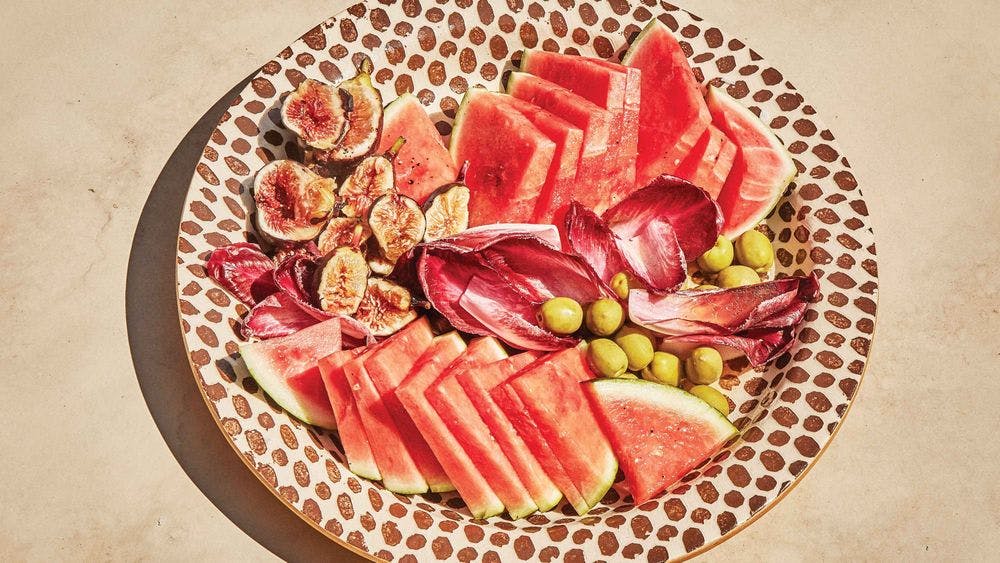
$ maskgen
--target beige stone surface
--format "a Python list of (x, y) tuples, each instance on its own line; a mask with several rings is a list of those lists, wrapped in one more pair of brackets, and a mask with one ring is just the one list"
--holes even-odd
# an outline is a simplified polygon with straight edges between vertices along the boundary
[[(211, 119), (199, 121), (231, 88), (297, 36), (346, 3), (297, 0), (269, 3), (182, 1), (168, 3), (112, 2), (5, 2), (0, 24), (0, 171), (0, 319), (7, 332), (0, 353), (4, 414), (0, 428), (0, 560), (343, 560), (348, 555), (289, 513), (244, 469), (210, 420), (182, 356), (172, 293), (173, 235), (192, 164), (209, 132)], [(879, 319), (872, 361), (849, 418), (822, 460), (784, 501), (736, 537), (705, 555), (705, 560), (995, 560), (1000, 549), (1000, 446), (997, 401), (1000, 396), (1000, 305), (996, 267), (1000, 252), (1000, 42), (995, 34), (1000, 8), (990, 2), (786, 2), (700, 3), (689, 7), (749, 43), (794, 82), (835, 132), (865, 191), (877, 237), (881, 287)]]

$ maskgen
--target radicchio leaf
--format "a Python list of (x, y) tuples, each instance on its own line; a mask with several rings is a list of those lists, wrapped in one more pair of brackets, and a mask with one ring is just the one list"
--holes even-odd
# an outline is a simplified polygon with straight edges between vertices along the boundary
[(474, 334), (483, 335), (491, 334), (479, 321), (460, 306), (459, 302), (467, 286), (474, 277), (494, 273), (481, 257), (465, 253), (440, 245), (426, 247), (419, 259), (417, 270), (423, 292), (431, 304), (458, 330)]
[(572, 346), (578, 343), (576, 339), (559, 337), (539, 327), (536, 318), (537, 308), (526, 301), (511, 298), (510, 289), (496, 284), (477, 276), (472, 278), (459, 300), (459, 305), (482, 324), (489, 332), (515, 348), (529, 350), (556, 350)]
[(273, 275), (275, 283), (281, 291), (287, 294), (301, 304), (307, 305), (311, 308), (316, 308), (317, 304), (314, 280), (319, 263), (311, 256), (303, 254), (293, 254), (280, 263)]
[(254, 306), (278, 290), (272, 278), (274, 265), (270, 258), (265, 255), (257, 244), (242, 242), (218, 248), (211, 253), (206, 265), (208, 276), (248, 306)]
[(594, 212), (578, 202), (572, 201), (566, 215), (565, 228), (570, 250), (579, 256), (584, 258), (600, 279), (608, 283), (615, 274), (626, 270), (627, 266), (618, 245), (619, 239)]
[(269, 339), (288, 335), (318, 323), (326, 319), (320, 319), (303, 309), (294, 298), (282, 292), (278, 292), (269, 296), (252, 308), (243, 321), (242, 335), (247, 339), (254, 337), (262, 339)]
[(503, 239), (482, 249), (481, 253), (493, 268), (512, 286), (525, 294), (536, 304), (557, 296), (568, 297), (582, 303), (588, 303), (604, 297), (613, 297), (612, 293), (595, 274), (585, 261), (578, 256), (562, 252), (533, 237)]
[(454, 236), (441, 239), (435, 243), (452, 244), (474, 250), (479, 250), (500, 240), (511, 237), (539, 239), (554, 248), (560, 248), (561, 242), (557, 226), (545, 224), (500, 223), (479, 226), (470, 228)]
[(692, 335), (666, 338), (673, 343), (681, 343), (692, 348), (700, 346), (728, 347), (738, 351), (745, 355), (753, 367), (762, 366), (786, 351), (793, 343), (794, 328), (790, 327), (783, 328), (767, 328), (755, 329), (732, 335)]
[(662, 175), (652, 180), (646, 187), (635, 191), (619, 203), (605, 212), (602, 217), (610, 229), (623, 239), (627, 240), (638, 236), (652, 221), (668, 222), (673, 229), (684, 257), (691, 259), (698, 257), (714, 245), (723, 225), (723, 216), (717, 203), (702, 189), (680, 178), (668, 175)]

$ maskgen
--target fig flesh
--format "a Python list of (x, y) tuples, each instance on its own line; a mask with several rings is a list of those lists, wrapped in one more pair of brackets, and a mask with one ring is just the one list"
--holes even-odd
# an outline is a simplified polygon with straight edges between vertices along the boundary
[(373, 277), (368, 280), (367, 290), (355, 314), (354, 318), (369, 328), (374, 336), (388, 336), (393, 334), (410, 322), (417, 318), (417, 314), (412, 305), (412, 298), (410, 292), (401, 286), (383, 279)]
[(312, 79), (306, 79), (296, 89), (287, 96), (281, 108), (281, 118), (285, 126), (297, 135), (305, 145), (317, 149), (332, 149), (342, 144), (349, 130), (349, 116), (345, 102), (346, 98), (341, 89)]
[(354, 162), (372, 153), (378, 145), (383, 122), (383, 104), (380, 92), (372, 85), (371, 74), (374, 70), (371, 60), (365, 57), (359, 66), (357, 75), (353, 78), (339, 83), (338, 88), (344, 110), (346, 125), (344, 135), (335, 144), (321, 147), (307, 142), (310, 147), (323, 150), (313, 151), (309, 158), (318, 164), (324, 165), (333, 171), (346, 164)]
[(320, 255), (326, 255), (338, 248), (344, 246), (358, 248), (371, 236), (371, 231), (364, 222), (357, 218), (349, 217), (338, 217), (329, 220), (319, 237), (317, 246)]
[(375, 199), (395, 191), (392, 162), (383, 155), (366, 157), (345, 180), (341, 185), (338, 192), (343, 204), (341, 211), (345, 216), (357, 218), (364, 217), (367, 213)]
[(334, 180), (320, 176), (298, 162), (287, 160), (277, 160), (269, 163), (259, 170), (254, 179), (254, 198), (257, 210), (256, 221), (259, 230), (266, 236), (279, 241), (307, 241), (316, 237), (323, 228), (336, 203)]
[(468, 166), (467, 160), (458, 175), (456, 182), (441, 187), (430, 196), (424, 206), (426, 229), (422, 240), (429, 242), (454, 235), (467, 230), (469, 223), (469, 210), (470, 190), (464, 183), (464, 176)]
[(386, 276), (392, 273), (395, 267), (395, 263), (387, 260), (382, 254), (377, 245), (369, 245), (366, 255), (368, 265), (372, 273), (379, 275)]
[(332, 314), (353, 315), (357, 310), (365, 295), (369, 273), (369, 269), (363, 253), (356, 248), (344, 246), (336, 249), (332, 252), (326, 262), (318, 272), (317, 291), (321, 308), (325, 311)]
[(424, 237), (426, 222), (424, 215), (417, 203), (412, 198), (396, 193), (391, 193), (381, 197), (372, 204), (368, 218), (368, 223), (385, 259), (394, 264), (402, 256), (417, 245)]

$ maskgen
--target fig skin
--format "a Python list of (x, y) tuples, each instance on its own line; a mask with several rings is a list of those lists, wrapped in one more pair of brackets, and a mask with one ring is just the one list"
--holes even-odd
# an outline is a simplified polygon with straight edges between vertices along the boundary
[(349, 117), (340, 89), (317, 80), (307, 79), (285, 98), (281, 108), (281, 120), (287, 128), (296, 134), (302, 143), (313, 148), (323, 150), (332, 149), (342, 143), (349, 131)]
[(403, 287), (384, 279), (373, 277), (368, 280), (367, 291), (355, 314), (355, 319), (368, 327), (375, 336), (390, 336), (418, 317), (412, 306), (412, 297), (409, 291)]
[(337, 217), (329, 220), (326, 226), (320, 235), (317, 244), (320, 255), (326, 255), (333, 251), (337, 248), (343, 246), (358, 248), (368, 240), (372, 233), (365, 223), (358, 218), (348, 217)]
[(345, 246), (335, 249), (318, 271), (316, 283), (320, 306), (325, 311), (332, 314), (353, 315), (358, 309), (366, 293), (368, 279), (370, 272), (364, 256), (361, 251), (355, 248)]
[(256, 207), (256, 221), (258, 229), (265, 237), (275, 241), (307, 241), (316, 237), (322, 230), (328, 217), (336, 205), (335, 184), (332, 179), (324, 178), (297, 162), (289, 160), (277, 160), (267, 164), (258, 171), (255, 177), (253, 190)]
[(419, 206), (412, 198), (396, 193), (392, 193), (381, 197), (372, 204), (368, 217), (368, 223), (385, 259), (394, 264), (402, 256), (412, 249), (423, 239), (426, 228), (426, 220)]

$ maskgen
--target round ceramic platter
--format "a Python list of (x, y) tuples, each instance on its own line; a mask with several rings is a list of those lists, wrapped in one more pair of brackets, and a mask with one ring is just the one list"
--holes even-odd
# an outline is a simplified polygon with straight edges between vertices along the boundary
[[(265, 64), (223, 115), (195, 170), (180, 225), (177, 259), (178, 302), (185, 342), (197, 382), (219, 427), (252, 472), (292, 510), (333, 541), (368, 557), (397, 561), (446, 559), (495, 561), (632, 559), (655, 561), (686, 558), (733, 535), (782, 498), (827, 447), (849, 407), (864, 372), (875, 323), (877, 288), (876, 255), (866, 205), (849, 165), (815, 111), (785, 77), (740, 40), (684, 10), (662, 2), (547, 0), (381, 0), (355, 5), (318, 25)], [(295, 150), (293, 136), (279, 125), (279, 97), (308, 77), (331, 82), (353, 76), (356, 61), (368, 54), (376, 65), (375, 81), (386, 102), (409, 90), (420, 98), (445, 136), (465, 89), (480, 85), (497, 91), (515, 53), (525, 46), (619, 60), (630, 39), (652, 18), (658, 18), (677, 34), (700, 81), (721, 86), (763, 118), (791, 151), (800, 173), (765, 224), (775, 242), (778, 272), (801, 274), (814, 270), (821, 278), (822, 299), (811, 307), (790, 351), (761, 371), (725, 377), (719, 383), (736, 408), (731, 416), (742, 435), (664, 494), (640, 506), (632, 506), (620, 481), (586, 517), (580, 517), (567, 505), (520, 520), (474, 520), (456, 494), (399, 496), (349, 473), (336, 434), (309, 427), (289, 417), (261, 392), (236, 358), (238, 321), (247, 310), (207, 278), (203, 265), (212, 248), (253, 238), (251, 186), (253, 174), (265, 163)]]

